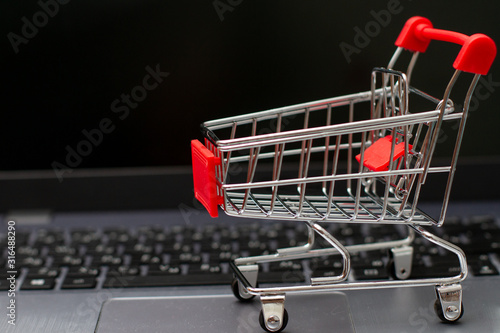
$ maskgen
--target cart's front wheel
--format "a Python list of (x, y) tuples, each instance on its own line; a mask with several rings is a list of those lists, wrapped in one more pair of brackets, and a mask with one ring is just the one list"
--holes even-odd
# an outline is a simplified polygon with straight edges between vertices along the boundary
[[(287, 325), (288, 321), (288, 314), (286, 309), (283, 309), (283, 317), (281, 327), (279, 327), (281, 320), (278, 318), (273, 318), (276, 316), (272, 316), (266, 320), (265, 321), (264, 316), (262, 309), (260, 312), (259, 319), (260, 326), (267, 332), (271, 332), (274, 333), (281, 332), (284, 330)], [(266, 325), (266, 321), (267, 321), (268, 325)], [(273, 327), (277, 328), (273, 330)]]
[(231, 288), (234, 295), (237, 299), (243, 302), (248, 302), (252, 300), (256, 296), (244, 291), (244, 287), (240, 289), (240, 284), (241, 284), (237, 278), (234, 278), (231, 284)]
[(456, 322), (463, 316), (464, 310), (463, 303), (461, 303), (461, 307), (460, 310), (454, 308), (449, 307), (448, 311), (452, 312), (456, 312), (460, 311), (460, 313), (459, 314), (455, 314), (455, 318), (453, 319), (449, 319), (445, 317), (441, 303), (437, 298), (434, 304), (434, 310), (439, 319), (443, 322), (447, 323), (451, 323)]

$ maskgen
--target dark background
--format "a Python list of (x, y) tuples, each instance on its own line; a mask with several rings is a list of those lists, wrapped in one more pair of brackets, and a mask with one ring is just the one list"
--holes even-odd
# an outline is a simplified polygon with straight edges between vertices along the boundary
[[(181, 187), (190, 186), (190, 139), (200, 138), (199, 126), (203, 121), (368, 90), (371, 69), (376, 66), (386, 66), (395, 49), (394, 42), (407, 19), (416, 15), (428, 17), (437, 28), (459, 31), (466, 34), (483, 33), (500, 42), (499, 20), (500, 4), (496, 1), (304, 1), (210, 0), (206, 1), (124, 0), (59, 0), (23, 1), (6, 0), (0, 3), (0, 106), (0, 210), (20, 208), (93, 209), (126, 208), (156, 208), (187, 202), (190, 207), (196, 206), (189, 191), (180, 191)], [(492, 95), (479, 100), (478, 111), (471, 112), (462, 149), (456, 188), (478, 199), (487, 198), (490, 194), (484, 180), (468, 181), (473, 174), (494, 181), (500, 155), (500, 145), (495, 141), (500, 121), (499, 64), (496, 60), (487, 79), (495, 83)], [(452, 64), (461, 47), (441, 42), (432, 42), (426, 54), (420, 57), (412, 81), (412, 85), (440, 97), (453, 71)], [(169, 75), (125, 116), (124, 110), (114, 113), (111, 105), (118, 99), (117, 108), (126, 105), (119, 99), (143, 84), (148, 66)], [(341, 50), (341, 42), (356, 47), (356, 29), (364, 30), (370, 23), (380, 27), (348, 60)], [(98, 144), (82, 147), (87, 138), (82, 132), (98, 129), (103, 119), (108, 119), (113, 131), (103, 134)], [(68, 148), (76, 151), (79, 146), (87, 149), (86, 156), (67, 162)], [(387, 13), (388, 5), (397, 8), (381, 26), (373, 16)], [(474, 166), (477, 161), (488, 165), (478, 173)], [(24, 38), (15, 51), (12, 38)], [(37, 22), (36, 33), (26, 26)], [(54, 172), (54, 163), (67, 169)], [(455, 101), (460, 104), (464, 95), (460, 93)], [(44, 7), (53, 13), (43, 15)]]
[[(0, 8), (1, 50), (1, 116), (0, 170), (51, 169), (54, 160), (66, 165), (67, 145), (74, 149), (85, 137), (81, 131), (96, 129), (103, 118), (109, 118), (115, 127), (113, 132), (104, 134), (102, 142), (78, 163), (77, 168), (183, 165), (190, 164), (189, 139), (199, 138), (199, 124), (207, 120), (335, 96), (369, 89), (369, 75), (373, 66), (385, 66), (394, 50), (393, 44), (405, 21), (413, 15), (427, 16), (437, 27), (470, 34), (481, 32), (500, 42), (498, 19), (500, 5), (495, 1), (461, 1), (449, 2), (395, 1), (161, 1), (155, 0), (133, 1), (72, 1), (58, 5), (58, 10), (26, 44), (19, 44), (17, 55), (8, 37), (11, 32), (22, 37), (23, 17), (32, 23), (43, 7), (37, 1), (3, 1)], [(500, 122), (500, 94), (496, 93), (481, 102), (479, 110), (471, 115), (461, 156), (500, 155), (498, 145), (492, 140)], [(436, 41), (420, 59), (413, 84), (439, 97), (453, 70), (451, 65), (460, 47)], [(142, 83), (148, 65), (170, 75), (122, 120), (111, 109), (112, 102)], [(341, 41), (354, 46), (355, 26), (364, 30), (367, 23), (375, 20), (370, 11), (386, 10), (390, 3), (395, 4), (400, 13), (391, 15), (389, 23), (348, 61), (340, 49)], [(492, 81), (500, 82), (498, 61), (492, 67)], [(228, 6), (217, 11), (216, 4)]]

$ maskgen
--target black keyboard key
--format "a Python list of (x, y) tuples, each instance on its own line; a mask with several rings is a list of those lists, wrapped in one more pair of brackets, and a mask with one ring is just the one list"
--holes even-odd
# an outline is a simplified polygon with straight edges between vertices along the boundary
[(432, 278), (449, 277), (457, 275), (460, 273), (460, 268), (457, 263), (457, 265), (452, 265), (448, 264), (444, 265), (434, 265), (429, 267), (424, 265), (419, 264), (417, 265), (413, 265), (412, 268), (411, 277), (419, 279), (420, 278)]
[[(232, 260), (234, 260), (240, 257), (241, 257), (241, 255), (230, 251), (225, 251), (227, 252), (216, 252), (210, 253), (210, 262), (214, 263), (221, 262), (228, 262)], [(262, 254), (261, 252), (254, 254), (250, 252), (249, 256), (258, 255)]]
[(105, 254), (105, 255), (93, 257), (92, 264), (94, 266), (118, 266), (122, 265), (123, 259), (119, 256), (114, 255), (110, 254)]
[(41, 229), (36, 233), (35, 238), (34, 246), (37, 247), (45, 246), (49, 246), (64, 245), (65, 240), (64, 237), (64, 232), (62, 231), (50, 231), (43, 229)]
[(50, 247), (49, 250), (48, 255), (55, 256), (59, 256), (59, 257), (67, 255), (73, 256), (77, 256), (79, 252), (77, 248), (65, 245), (55, 245), (57, 246)]
[(84, 245), (90, 248), (93, 248), (98, 245), (101, 241), (101, 235), (97, 232), (93, 230), (75, 230), (71, 232), (71, 244), (75, 246), (80, 245)]
[(313, 258), (310, 263), (310, 267), (312, 271), (321, 270), (327, 270), (325, 271), (342, 269), (343, 267), (343, 262), (339, 259), (329, 259), (317, 258)]
[(373, 258), (362, 258), (355, 256), (357, 257), (351, 257), (351, 267), (354, 268), (367, 268), (365, 269), (372, 268), (380, 268), (384, 267), (384, 262), (381, 258), (377, 257)]
[(138, 238), (141, 238), (158, 241), (162, 241), (166, 239), (171, 234), (162, 227), (160, 226), (143, 226), (145, 227), (141, 227), (137, 230), (137, 234)]
[(170, 259), (170, 263), (181, 264), (188, 264), (193, 263), (191, 264), (201, 263), (202, 259), (201, 255), (193, 253), (187, 252), (183, 253), (181, 253), (177, 255), (172, 255)]
[(131, 276), (138, 275), (142, 272), (139, 266), (119, 266), (117, 267), (111, 267), (108, 271), (108, 276), (114, 275)]
[(178, 286), (209, 285), (221, 284), (226, 285), (230, 284), (233, 278), (233, 274), (190, 274), (186, 275), (159, 275), (137, 276), (108, 276), (104, 282), (103, 288), (116, 288), (139, 287), (155, 287)]
[(440, 246), (434, 245), (422, 238), (418, 237), (414, 240), (414, 241), (412, 245), (414, 250), (415, 255), (421, 256), (424, 255), (435, 255), (439, 254), (439, 250)]
[(44, 265), (45, 261), (43, 258), (31, 256), (29, 257), (21, 257), (16, 258), (16, 263), (18, 267), (32, 268), (41, 267)]
[(161, 264), (163, 263), (163, 259), (161, 255), (155, 255), (150, 253), (146, 253), (144, 254), (135, 256), (131, 256), (131, 265), (140, 265), (157, 264)]
[(148, 268), (148, 275), (177, 275), (181, 274), (182, 270), (180, 266), (176, 265), (164, 264), (158, 264), (154, 265), (150, 265)]
[[(183, 242), (178, 242), (173, 244), (173, 245), (169, 250), (168, 247), (164, 247), (164, 252), (170, 253), (171, 254), (175, 254), (188, 253), (193, 252), (193, 244), (188, 242), (187, 243)], [(221, 248), (219, 246), (217, 249)]]
[(500, 240), (489, 240), (482, 237), (475, 237), (467, 244), (460, 245), (467, 255), (474, 254), (499, 253), (500, 253)]
[(22, 290), (46, 290), (53, 289), (55, 285), (55, 279), (53, 278), (26, 278), (23, 283), (21, 287)]
[(285, 248), (289, 247), (294, 246), (289, 238), (285, 236), (282, 236), (277, 239), (277, 248)]
[(354, 267), (353, 272), (357, 280), (371, 280), (388, 279), (389, 277), (387, 271), (385, 267), (368, 267), (366, 268), (355, 268)]
[(471, 268), (472, 274), (475, 276), (486, 276), (499, 275), (499, 271), (497, 269), (493, 264), (489, 263), (489, 264), (476, 265), (472, 265)]
[(92, 277), (81, 277), (67, 276), (63, 282), (61, 286), (61, 289), (84, 289), (95, 288), (95, 287), (97, 283), (96, 278)]
[(223, 270), (221, 266), (222, 265), (212, 264), (193, 264), (189, 265), (189, 271), (188, 269), (189, 274), (221, 274)]
[(109, 242), (121, 242), (119, 243), (127, 242), (136, 237), (130, 234), (130, 230), (123, 228), (119, 227), (121, 228), (108, 228), (103, 231), (103, 234), (107, 236)]
[(418, 278), (422, 278), (437, 277), (436, 274), (433, 269), (428, 267), (425, 265), (421, 263), (414, 263), (412, 266), (410, 277), (418, 279)]
[[(240, 250), (244, 250), (249, 251), (255, 253), (261, 253), (267, 250), (268, 248), (267, 243), (260, 240), (250, 240), (246, 243), (240, 242), (239, 244)], [(228, 250), (230, 249), (225, 249)]]
[(495, 218), (492, 216), (486, 215), (484, 216), (475, 216), (470, 219), (470, 227), (474, 228), (474, 227), (478, 226), (480, 229), (485, 230), (492, 230), (496, 229), (496, 230), (500, 229), (500, 228), (496, 223)]
[(87, 248), (86, 254), (94, 256), (111, 255), (116, 253), (117, 249), (115, 246), (101, 244), (95, 245), (97, 246)]
[(304, 282), (305, 278), (302, 271), (290, 271), (274, 272), (259, 272), (258, 277), (258, 283), (283, 283), (288, 284), (292, 283)]
[(342, 273), (342, 269), (336, 269), (330, 268), (332, 269), (318, 269), (313, 271), (312, 274), (313, 277), (333, 277), (338, 276)]
[(32, 278), (54, 278), (60, 275), (60, 269), (51, 267), (41, 267), (39, 268), (30, 268), (28, 272), (27, 277)]
[(155, 251), (155, 246), (150, 243), (146, 244), (142, 243), (137, 243), (132, 246), (128, 248), (125, 249), (124, 253), (136, 257), (145, 253), (154, 253)]
[(18, 258), (23, 257), (35, 257), (39, 255), (41, 251), (39, 250), (41, 249), (37, 248), (25, 245), (26, 246), (21, 246), (17, 247), (17, 254)]
[(298, 261), (286, 260), (288, 261), (275, 262), (270, 264), (269, 269), (271, 271), (302, 271), (303, 267), (302, 262)]
[(438, 267), (439, 266), (453, 266), (451, 265), (458, 266), (459, 264), (459, 260), (457, 256), (454, 254), (449, 252), (444, 255), (433, 255), (429, 256), (430, 261), (432, 266)]
[(499, 275), (499, 272), (495, 266), (490, 260), (489, 256), (486, 253), (481, 255), (473, 255), (467, 256), (467, 261), (471, 269), (471, 273), (476, 276), (484, 276)]
[(184, 244), (181, 242), (177, 242), (179, 241), (176, 242), (163, 244), (163, 252), (170, 254), (178, 253), (183, 252), (189, 251), (191, 248), (191, 246), (190, 245), (186, 245), (183, 249)]
[(84, 258), (72, 255), (58, 255), (53, 257), (53, 261), (52, 265), (55, 266), (80, 266), (85, 263), (84, 262)]
[(90, 266), (90, 267), (85, 266), (81, 266), (79, 267), (69, 267), (68, 271), (66, 276), (77, 277), (96, 277), (100, 274), (100, 270), (98, 267), (94, 267)]

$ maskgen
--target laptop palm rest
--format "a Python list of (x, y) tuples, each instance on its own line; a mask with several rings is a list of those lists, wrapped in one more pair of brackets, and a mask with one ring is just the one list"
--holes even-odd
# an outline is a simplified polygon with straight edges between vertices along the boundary
[[(134, 332), (188, 332), (192, 333), (229, 332), (247, 333), (252, 332), (263, 332), (258, 320), (261, 303), (257, 300), (249, 303), (238, 302), (233, 295), (217, 295), (212, 296), (155, 297), (133, 298), (113, 298), (103, 304), (95, 332), (99, 333), (116, 332), (130, 333)], [(286, 329), (286, 333), (301, 332), (334, 332), (355, 333), (346, 296), (341, 293), (325, 293), (327, 294), (295, 295), (286, 299), (286, 308), (289, 314), (289, 321)]]

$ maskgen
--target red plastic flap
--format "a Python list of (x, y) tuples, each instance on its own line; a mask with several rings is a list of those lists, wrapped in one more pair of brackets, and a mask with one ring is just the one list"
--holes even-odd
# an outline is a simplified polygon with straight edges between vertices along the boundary
[[(363, 165), (369, 169), (373, 171), (387, 171), (389, 166), (392, 142), (392, 135), (387, 136), (379, 139), (364, 151), (364, 158)], [(405, 147), (404, 141), (395, 145), (394, 152), (393, 161), (403, 156)], [(360, 163), (361, 154), (357, 154), (356, 159)], [(411, 149), (413, 145), (409, 145), (409, 149)]]
[(215, 174), (215, 167), (220, 164), (220, 160), (198, 140), (191, 140), (193, 178), (195, 197), (202, 203), (209, 213), (211, 217), (218, 217), (218, 205), (223, 199), (217, 194), (217, 190)]
[(490, 68), (497, 52), (495, 43), (491, 38), (483, 34), (476, 34), (469, 36), (456, 32), (438, 29), (434, 29), (431, 22), (427, 18), (416, 16), (409, 19), (404, 26), (395, 43), (397, 47), (402, 47), (412, 51), (425, 52), (431, 40), (438, 40), (450, 42), (463, 45), (458, 55), (453, 64), (454, 69), (477, 74), (486, 75)]

